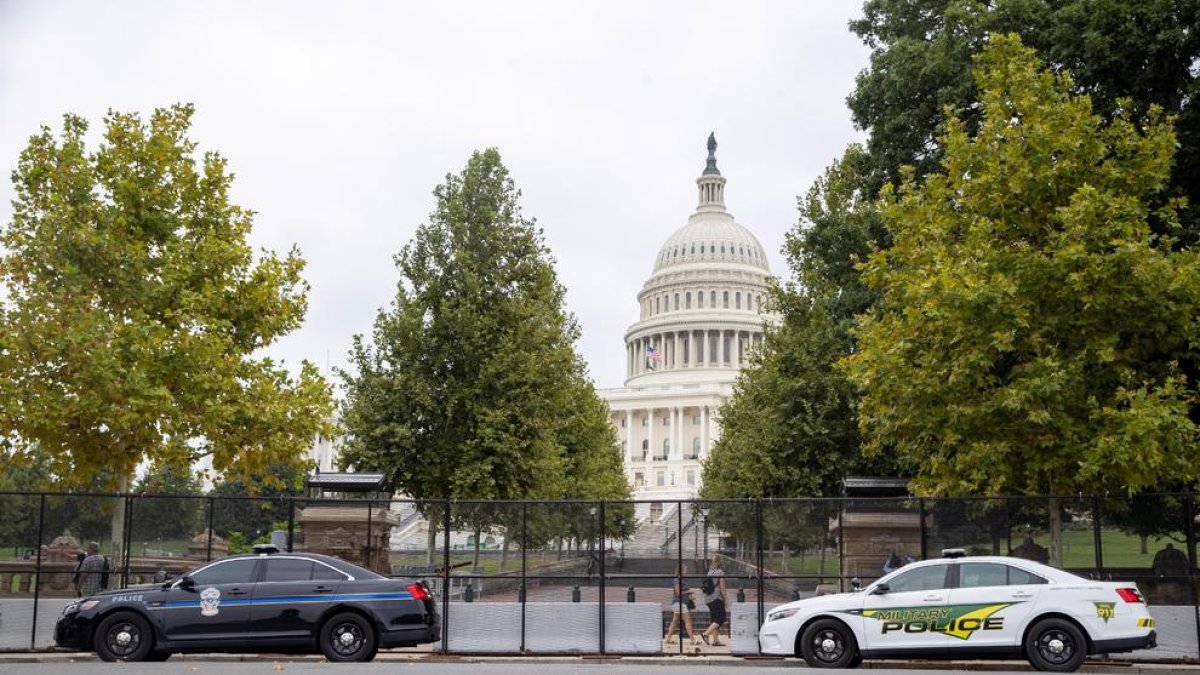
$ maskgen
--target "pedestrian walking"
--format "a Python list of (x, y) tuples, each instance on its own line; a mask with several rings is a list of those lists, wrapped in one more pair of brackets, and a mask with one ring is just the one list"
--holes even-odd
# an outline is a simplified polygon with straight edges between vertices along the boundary
[(719, 640), (721, 628), (727, 619), (727, 585), (724, 571), (714, 563), (710, 565), (700, 589), (712, 620), (710, 624), (701, 635), (704, 642), (713, 646), (725, 646)]
[(107, 588), (110, 569), (108, 558), (100, 553), (100, 545), (96, 542), (90, 542), (87, 546), (87, 555), (80, 564), (76, 583), (76, 589), (78, 597), (87, 597), (95, 594)]

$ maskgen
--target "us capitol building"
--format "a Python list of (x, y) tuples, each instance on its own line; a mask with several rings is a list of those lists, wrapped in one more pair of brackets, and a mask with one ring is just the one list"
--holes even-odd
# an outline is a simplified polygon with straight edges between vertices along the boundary
[[(699, 205), (684, 225), (667, 238), (655, 259), (653, 271), (638, 295), (639, 319), (625, 332), (626, 376), (624, 388), (598, 390), (610, 408), (610, 420), (621, 442), (626, 473), (635, 499), (687, 499), (697, 496), (704, 461), (721, 431), (715, 414), (723, 400), (732, 393), (733, 383), (753, 351), (761, 346), (764, 322), (778, 320), (763, 309), (770, 269), (759, 240), (726, 210), (724, 196), (726, 181), (716, 166), (716, 139), (709, 135), (707, 165), (697, 181)], [(662, 504), (641, 504), (638, 515), (655, 521), (662, 512)]]

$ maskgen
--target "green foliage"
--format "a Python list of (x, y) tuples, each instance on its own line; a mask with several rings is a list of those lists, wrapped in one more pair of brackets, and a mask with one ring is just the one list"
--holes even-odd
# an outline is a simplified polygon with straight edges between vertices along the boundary
[[(802, 225), (787, 236), (786, 253), (795, 277), (787, 284), (773, 287), (770, 296), (774, 307), (782, 316), (782, 324), (767, 328), (763, 348), (737, 380), (734, 391), (719, 412), (723, 432), (706, 463), (701, 494), (708, 498), (829, 496), (842, 494), (841, 481), (847, 475), (902, 475), (906, 469), (888, 458), (865, 459), (859, 452), (860, 441), (854, 413), (855, 389), (833, 365), (854, 348), (850, 332), (854, 317), (872, 304), (876, 294), (860, 282), (854, 263), (869, 254), (871, 243), (885, 237), (877, 208), (861, 193), (856, 165), (861, 152), (853, 147), (844, 159), (832, 167), (801, 202)], [(740, 528), (718, 515), (721, 526), (731, 532)]]
[(234, 555), (248, 553), (252, 550), (252, 546), (245, 535), (240, 531), (236, 531), (228, 534), (226, 541), (229, 555)]
[(966, 121), (951, 116), (939, 141), (945, 148), (941, 171), (916, 182), (910, 170), (898, 191), (885, 190), (884, 215), (894, 246), (873, 254), (864, 267), (868, 284), (884, 294), (880, 311), (862, 320), (859, 351), (845, 360), (846, 370), (864, 391), (858, 414), (873, 454), (897, 454), (919, 469), (913, 486), (925, 494), (1135, 492), (1172, 480), (1197, 479), (1197, 429), (1188, 414), (1197, 392), (1177, 360), (1193, 357), (1200, 303), (1200, 267), (1192, 250), (1173, 251), (1173, 239), (1152, 233), (1151, 221), (1168, 231), (1178, 227), (1175, 204), (1154, 208), (1169, 179), (1176, 136), (1156, 108), (1142, 118), (1120, 108), (1107, 124), (1094, 112), (1089, 96), (1074, 96), (1071, 77), (1041, 70), (1035, 53), (1014, 36), (993, 36), (977, 60), (976, 85), (982, 96), (978, 133), (973, 137)]
[[(303, 488), (304, 474), (294, 465), (289, 463), (271, 467), (267, 472), (275, 478), (270, 482), (259, 479), (230, 478), (219, 483), (208, 493), (214, 498), (213, 530), (219, 536), (228, 538), (238, 531), (252, 541), (269, 534), (272, 529), (287, 529), (276, 527), (279, 522), (287, 523), (291, 510), (287, 497), (300, 495)], [(302, 507), (297, 504), (297, 516)]]
[[(847, 100), (857, 126), (870, 132), (863, 161), (866, 190), (876, 192), (887, 182), (900, 180), (900, 166), (913, 165), (918, 176), (937, 169), (944, 149), (938, 136), (949, 107), (972, 133), (980, 123), (979, 89), (971, 73), (971, 57), (982, 48), (988, 34), (1018, 32), (1026, 45), (1036, 48), (1049, 69), (1073, 72), (1072, 92), (1090, 94), (1094, 111), (1109, 120), (1129, 112), (1140, 116), (1156, 105), (1177, 118), (1177, 137), (1180, 147), (1167, 189), (1157, 199), (1186, 195), (1193, 204), (1200, 203), (1200, 80), (1195, 64), (1200, 55), (1200, 0), (999, 0), (984, 3), (977, 0), (867, 0), (862, 17), (850, 26), (873, 50), (870, 67), (859, 75), (856, 88)], [(1200, 233), (1200, 210), (1183, 211), (1182, 243), (1191, 243)]]
[[(202, 498), (184, 499), (177, 495), (200, 495), (201, 483), (195, 473), (186, 467), (153, 467), (135, 484), (134, 491), (142, 497), (132, 502), (132, 527), (130, 535), (133, 541), (144, 541), (189, 539), (197, 532), (204, 529), (205, 502)], [(176, 495), (171, 498), (164, 495)]]
[[(564, 290), (557, 280), (539, 229), (520, 213), (517, 190), (495, 149), (474, 153), (463, 171), (435, 189), (437, 208), (395, 260), (402, 276), (392, 308), (379, 314), (370, 341), (357, 335), (350, 355), (354, 372), (343, 373), (347, 394), (343, 420), (349, 435), (341, 461), (358, 469), (384, 471), (397, 491), (416, 499), (621, 498), (627, 496), (618, 448), (600, 402), (573, 347), (579, 333), (575, 321), (563, 308)], [(493, 517), (480, 510), (461, 509), (472, 530)]]
[(299, 326), (305, 313), (307, 288), (300, 275), (304, 262), (294, 250), (282, 259), (266, 250), (256, 257), (247, 243), (253, 214), (228, 200), (232, 180), (223, 158), (211, 151), (196, 159), (196, 144), (188, 138), (191, 106), (156, 110), (147, 122), (135, 114), (108, 113), (102, 143), (94, 152), (85, 147), (88, 124), (77, 116), (65, 115), (60, 137), (45, 128), (31, 138), (12, 175), (15, 191), (12, 222), (0, 232), (5, 297), (0, 309), (0, 430), (17, 458), (35, 451), (51, 459), (51, 472), (65, 485), (89, 485), (97, 476), (128, 477), (145, 459), (162, 466), (186, 466), (210, 453), (215, 471), (238, 476), (261, 475), (270, 464), (291, 461), (306, 448), (332, 411), (328, 387), (307, 361), (296, 378), (256, 352)]

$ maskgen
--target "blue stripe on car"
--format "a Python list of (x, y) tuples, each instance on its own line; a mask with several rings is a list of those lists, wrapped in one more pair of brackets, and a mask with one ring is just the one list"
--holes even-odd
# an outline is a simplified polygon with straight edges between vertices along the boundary
[[(324, 594), (267, 597), (259, 598), (221, 598), (218, 604), (227, 606), (248, 605), (256, 605), (345, 601), (368, 601), (406, 599), (411, 599), (413, 594), (405, 592), (396, 593), (373, 593), (328, 595)], [(201, 606), (201, 601), (167, 601), (162, 604), (167, 608), (197, 608)]]

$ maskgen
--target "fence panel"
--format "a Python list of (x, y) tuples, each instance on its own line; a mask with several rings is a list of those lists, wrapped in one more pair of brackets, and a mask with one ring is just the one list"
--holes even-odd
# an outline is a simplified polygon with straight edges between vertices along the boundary
[[(35, 597), (40, 569), (47, 563), (39, 545), (45, 540), (39, 533), (44, 500), (40, 495), (10, 494), (0, 496), (0, 561), (0, 651), (19, 651), (38, 646), (33, 629), (35, 614)], [(43, 624), (45, 619), (38, 615), (37, 624)]]

